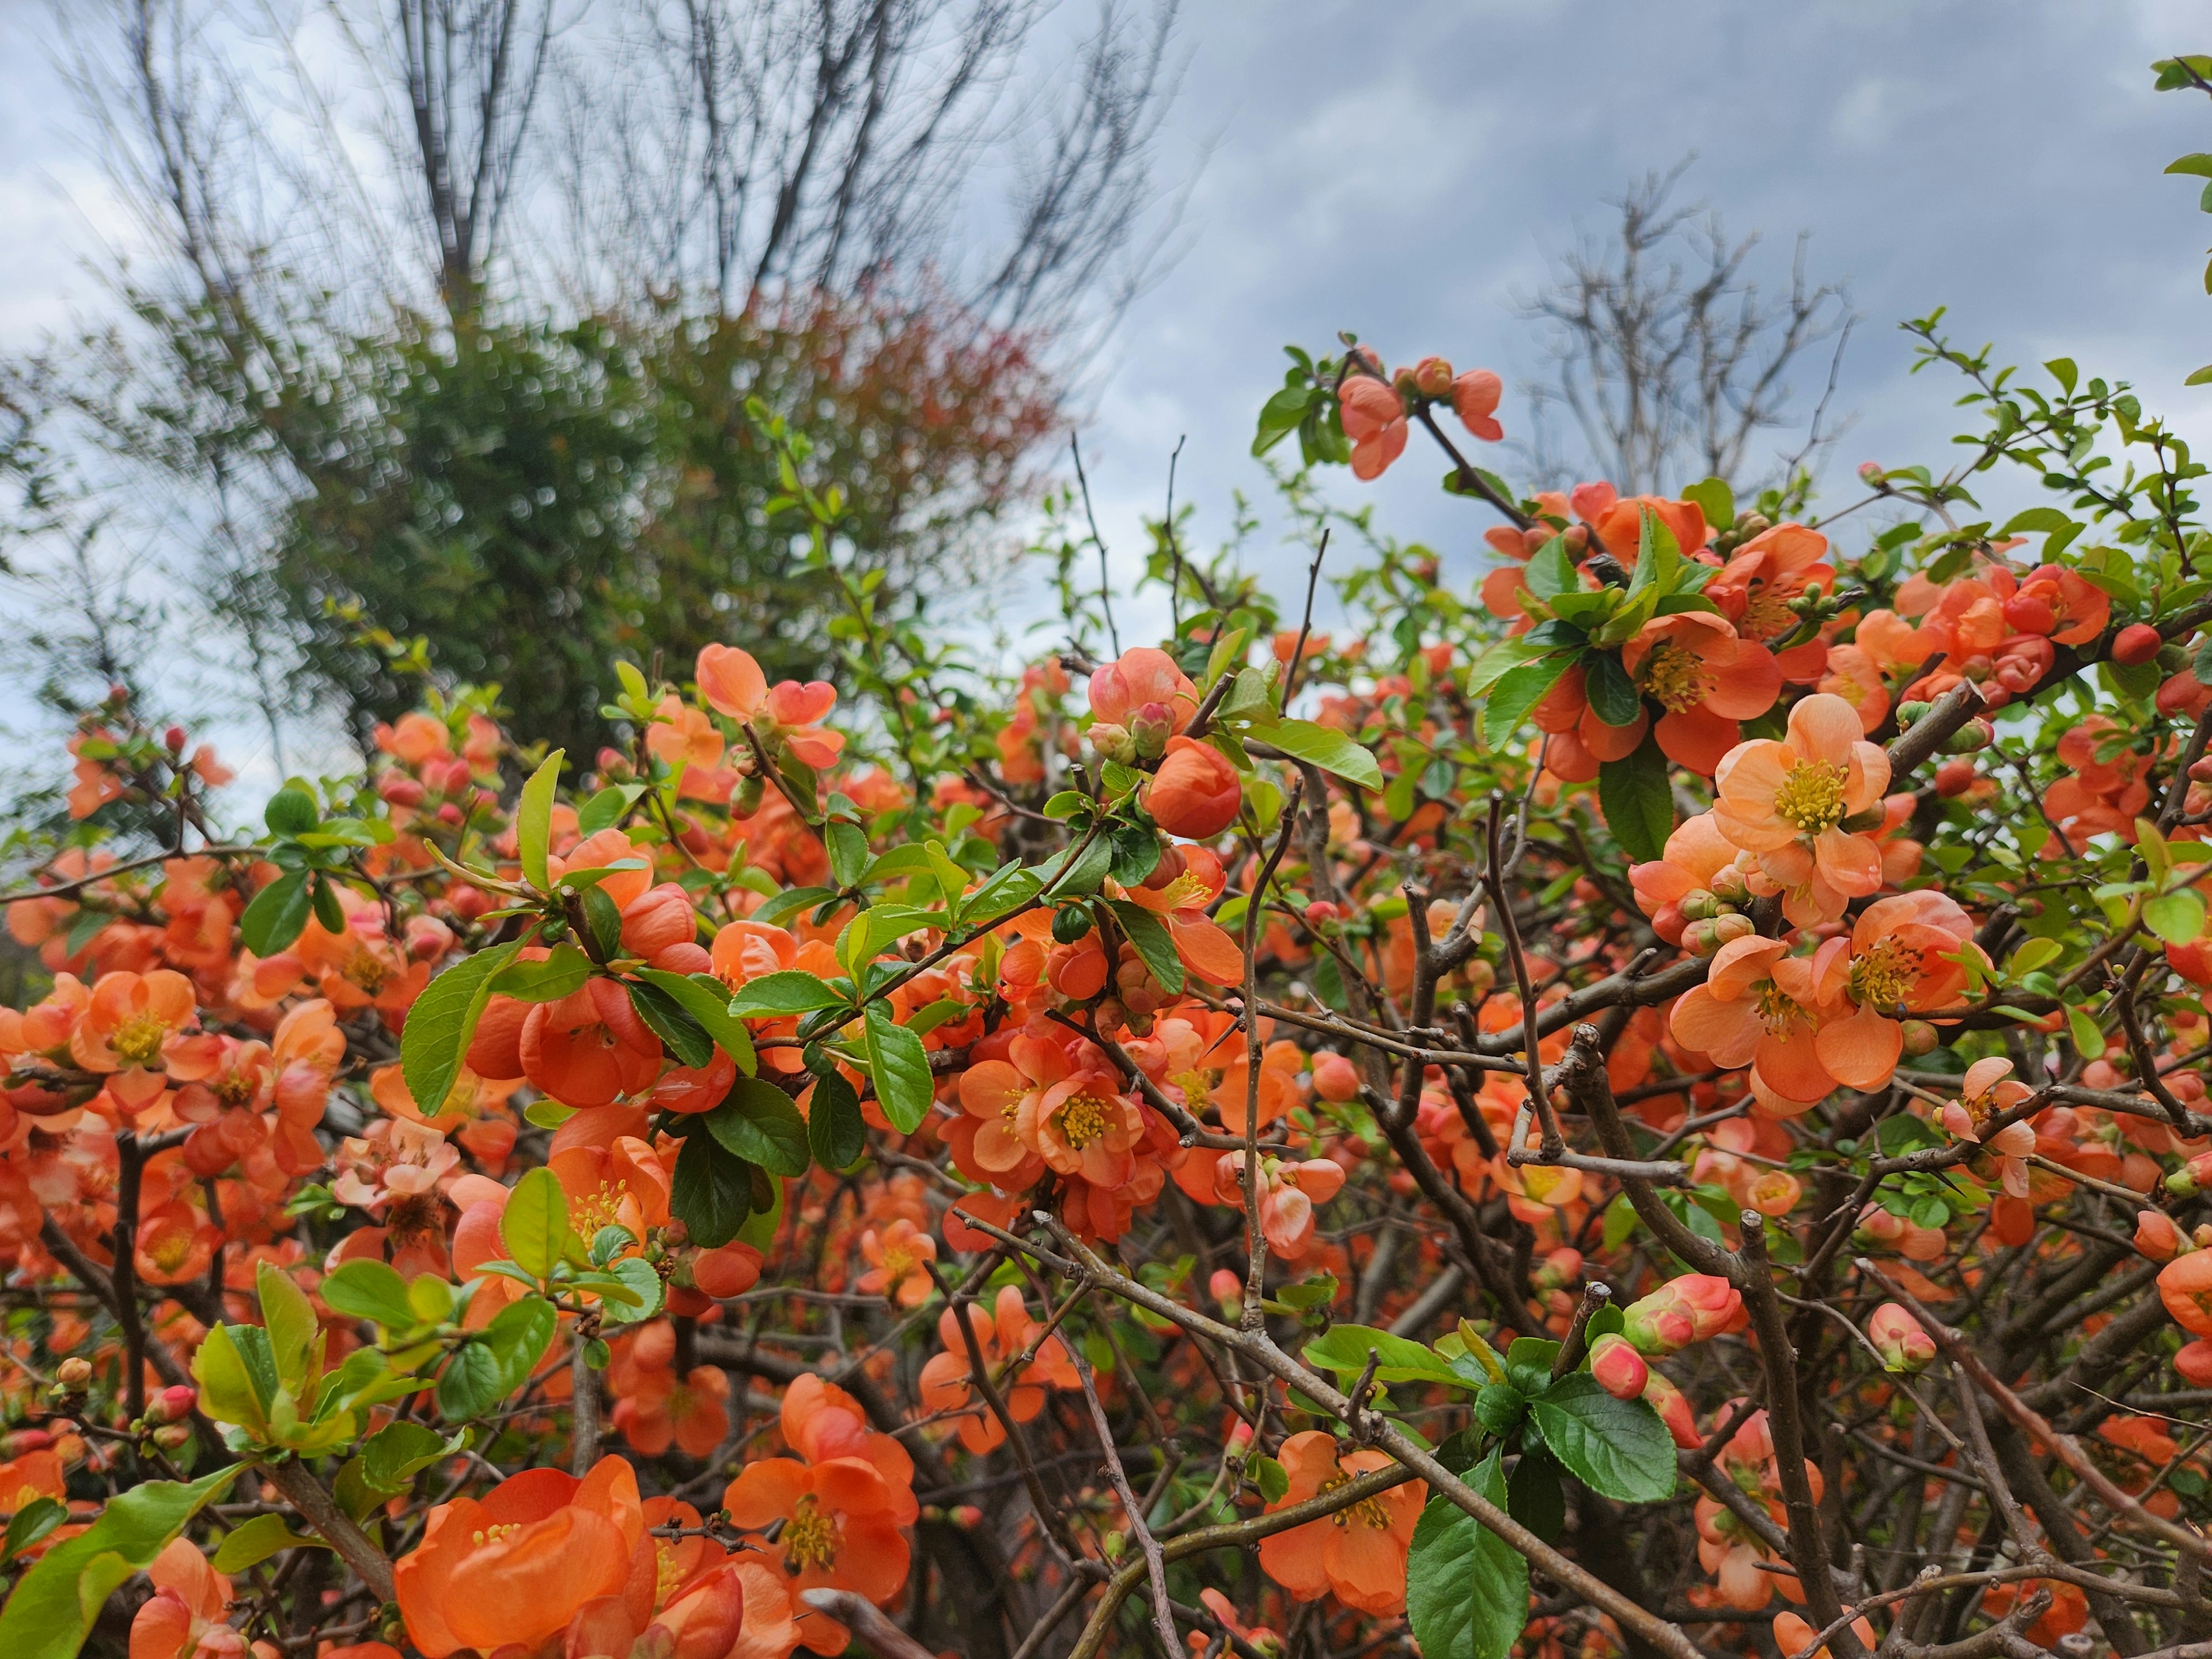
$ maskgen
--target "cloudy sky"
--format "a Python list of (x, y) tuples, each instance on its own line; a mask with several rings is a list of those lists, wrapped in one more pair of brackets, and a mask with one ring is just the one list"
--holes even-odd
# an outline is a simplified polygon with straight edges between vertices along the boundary
[[(1134, 552), (1139, 512), (1157, 510), (1169, 451), (1184, 433), (1183, 492), (1200, 505), (1202, 535), (1220, 534), (1231, 490), (1263, 483), (1246, 453), (1255, 411), (1280, 376), (1285, 340), (1322, 347), (1348, 326), (1400, 362), (1432, 352), (1499, 370), (1511, 387), (1543, 368), (1542, 336), (1516, 310), (1577, 234), (1605, 228), (1604, 201), (1638, 174), (1697, 155), (1680, 193), (1720, 210), (1732, 231), (1765, 233), (1764, 276), (1782, 279), (1794, 235), (1809, 231), (1814, 275), (1848, 282), (1861, 321), (1836, 400), (1856, 422), (1834, 458), (1837, 489), (1859, 459), (1943, 464), (1956, 387), (1911, 366), (1898, 321), (1945, 305), (1962, 341), (1993, 341), (2007, 362), (2071, 355), (2089, 372), (2132, 380), (2186, 431), (2212, 436), (2212, 389), (2183, 390), (2182, 375), (2212, 356), (2212, 306), (2200, 279), (2212, 218), (2197, 212), (2195, 181), (2160, 176), (2173, 155), (2212, 147), (2212, 100), (2150, 90), (2152, 58), (2212, 45), (2206, 14), (2176, 0), (1184, 0), (1182, 34), (1188, 60), (1169, 162), (1194, 172), (1179, 258), (1133, 309), (1103, 370), (1086, 446), (1109, 544)], [(0, 350), (25, 344), (100, 302), (82, 262), (118, 224), (46, 46), (54, 27), (43, 0), (0, 1)], [(1425, 455), (1369, 489), (1343, 480), (1343, 500), (1377, 499), (1384, 528), (1438, 545), (1460, 574), (1471, 570), (1484, 515), (1440, 498)], [(1513, 392), (1500, 412), (1510, 432), (1526, 431), (1526, 404)], [(1263, 544), (1255, 556), (1288, 574), (1297, 552)]]

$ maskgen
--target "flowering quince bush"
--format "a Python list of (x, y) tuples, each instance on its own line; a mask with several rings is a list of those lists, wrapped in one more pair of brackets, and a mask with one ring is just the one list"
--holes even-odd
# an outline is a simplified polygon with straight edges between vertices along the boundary
[[(1925, 368), (1961, 375), (1978, 426), (1954, 470), (1863, 468), (1864, 496), (1820, 519), (1800, 483), (1741, 506), (1719, 479), (1633, 498), (1601, 482), (1525, 496), (1468, 455), (1503, 435), (1497, 375), (1297, 351), (1255, 441), (1370, 479), (1434, 442), (1498, 561), (1462, 594), (1425, 552), (1374, 538), (1338, 585), (1341, 635), (1158, 529), (1170, 635), (1121, 647), (1104, 596), (1066, 592), (1068, 643), (1003, 684), (876, 609), (797, 438), (760, 418), (842, 619), (847, 687), (769, 682), (742, 641), (708, 646), (673, 679), (613, 662), (612, 746), (582, 762), (502, 727), (493, 688), (451, 689), (377, 735), (369, 776), (285, 786), (252, 835), (219, 830), (216, 757), (112, 697), (79, 724), (70, 833), (5, 896), (9, 933), (48, 976), (32, 1006), (0, 1013), (0, 1254), (7, 1263), (0, 1655), (153, 1659), (780, 1659), (790, 1654), (1632, 1656), (2194, 1654), (2204, 1638), (2211, 1362), (2212, 551), (2191, 451), (2128, 391), (2058, 359), (2025, 376), (1949, 345), (1934, 317), (1913, 325)], [(2012, 475), (2045, 498), (1999, 521), (1976, 498)]]

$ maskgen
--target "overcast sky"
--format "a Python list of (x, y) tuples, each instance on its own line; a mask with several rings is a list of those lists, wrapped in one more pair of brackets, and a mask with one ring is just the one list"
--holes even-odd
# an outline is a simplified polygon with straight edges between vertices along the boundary
[[(1106, 364), (1085, 447), (1109, 542), (1134, 562), (1139, 512), (1157, 512), (1169, 450), (1187, 432), (1182, 479), (1209, 538), (1224, 528), (1229, 491), (1264, 483), (1246, 453), (1256, 408), (1280, 378), (1285, 340), (1322, 348), (1349, 326), (1400, 362), (1431, 352), (1499, 370), (1510, 388), (1542, 368), (1542, 337), (1516, 307), (1633, 176), (1698, 155), (1680, 193), (1767, 237), (1763, 274), (1782, 279), (1796, 233), (1811, 232), (1814, 275), (1848, 280), (1861, 322), (1836, 402), (1857, 418), (1831, 469), (1839, 481), (1862, 459), (1943, 465), (1957, 386), (1910, 367), (1898, 321), (1944, 304), (1962, 341), (1995, 341), (2002, 362), (2074, 356), (2087, 372), (2129, 379), (2188, 432), (2212, 435), (2212, 388), (2184, 390), (2181, 377), (2212, 356), (2212, 305), (2200, 277), (2212, 219), (2197, 211), (2197, 181), (2160, 175), (2173, 155), (2212, 147), (2212, 100), (2150, 90), (2152, 58), (2212, 46), (2212, 15), (2179, 0), (1185, 0), (1182, 29), (1189, 59), (1169, 162), (1196, 172), (1178, 260), (1134, 308)], [(116, 226), (44, 43), (53, 27), (43, 0), (0, 2), (0, 349), (22, 345), (100, 302), (81, 261)], [(1383, 528), (1439, 546), (1458, 574), (1470, 573), (1485, 514), (1438, 496), (1439, 465), (1423, 454), (1370, 488), (1341, 477), (1340, 499), (1380, 501)], [(1499, 413), (1511, 434), (1526, 432), (1526, 404), (1513, 389)], [(1296, 553), (1260, 549), (1288, 577)]]

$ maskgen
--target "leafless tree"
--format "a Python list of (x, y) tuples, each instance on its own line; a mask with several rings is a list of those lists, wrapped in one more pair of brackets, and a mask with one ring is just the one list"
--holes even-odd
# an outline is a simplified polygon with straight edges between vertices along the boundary
[[(1702, 204), (1677, 207), (1670, 199), (1690, 161), (1664, 174), (1649, 173), (1614, 203), (1620, 222), (1610, 238), (1589, 238), (1559, 261), (1550, 283), (1522, 307), (1526, 315), (1553, 325), (1553, 380), (1535, 394), (1567, 408), (1595, 467), (1626, 492), (1668, 489), (1698, 476), (1717, 476), (1744, 488), (1791, 474), (1832, 445), (1841, 428), (1824, 426), (1838, 368), (1855, 320), (1844, 283), (1814, 283), (1808, 272), (1808, 232), (1797, 236), (1786, 294), (1771, 299), (1746, 272), (1759, 236), (1730, 240), (1718, 213)], [(1831, 340), (1826, 387), (1810, 419), (1802, 446), (1761, 470), (1748, 454), (1756, 435), (1796, 424), (1790, 372), (1813, 347)]]

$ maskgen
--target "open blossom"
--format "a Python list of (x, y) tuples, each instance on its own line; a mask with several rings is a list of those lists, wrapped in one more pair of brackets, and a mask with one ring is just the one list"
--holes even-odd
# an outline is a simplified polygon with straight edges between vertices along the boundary
[[(994, 1375), (1021, 1357), (1036, 1340), (1036, 1354), (1017, 1370), (995, 1380), (1009, 1415), (1016, 1423), (1030, 1423), (1044, 1409), (1048, 1389), (1073, 1389), (1080, 1384), (1065, 1346), (1056, 1334), (1037, 1341), (1039, 1322), (1029, 1314), (1018, 1286), (1002, 1286), (990, 1310), (970, 1305), (966, 1316), (979, 1352)], [(995, 1413), (981, 1406), (970, 1410), (974, 1369), (957, 1315), (949, 1308), (939, 1315), (938, 1328), (942, 1351), (925, 1364), (920, 1379), (922, 1406), (932, 1413), (960, 1413), (955, 1420), (961, 1442), (971, 1453), (984, 1455), (1006, 1441), (1006, 1430)]]
[(1404, 402), (1389, 382), (1374, 376), (1355, 374), (1346, 380), (1340, 393), (1340, 412), (1345, 435), (1352, 443), (1352, 471), (1361, 480), (1370, 480), (1381, 475), (1404, 451), (1410, 434)]
[(864, 1294), (879, 1294), (903, 1307), (915, 1307), (927, 1301), (933, 1290), (927, 1266), (936, 1257), (936, 1240), (905, 1217), (897, 1218), (879, 1233), (874, 1227), (863, 1231), (860, 1247), (871, 1268), (858, 1281), (855, 1288)]
[(1951, 1006), (1966, 988), (1967, 969), (1962, 958), (1975, 951), (1972, 921), (1956, 902), (1930, 888), (1876, 900), (1854, 923), (1844, 997), (1856, 1011), (1823, 1023), (1814, 1042), (1820, 1063), (1838, 1083), (1869, 1090), (1887, 1083), (1903, 1052), (1903, 1017)]
[(1689, 611), (1652, 620), (1622, 647), (1621, 665), (1643, 696), (1662, 710), (1654, 733), (1662, 750), (1676, 763), (1705, 775), (1713, 775), (1741, 737), (1740, 722), (1767, 713), (1783, 690), (1783, 672), (1765, 644), (1740, 635), (1725, 618), (1708, 612)]
[(1676, 1040), (1723, 1067), (1752, 1066), (1753, 1089), (1765, 1109), (1780, 1115), (1795, 1115), (1833, 1091), (1838, 1080), (1822, 1065), (1815, 1040), (1821, 1025), (1836, 1012), (1847, 966), (1848, 945), (1832, 939), (1809, 957), (1792, 956), (1785, 941), (1749, 935), (1723, 945), (1714, 956), (1707, 981), (1680, 998), (1670, 1017), (1670, 1029)]
[[(1336, 1515), (1269, 1535), (1259, 1542), (1260, 1563), (1268, 1577), (1303, 1602), (1332, 1592), (1347, 1606), (1376, 1614), (1395, 1614), (1404, 1606), (1407, 1554), (1425, 1497), (1425, 1483), (1415, 1480), (1364, 1499)], [(1390, 1465), (1388, 1455), (1376, 1449), (1344, 1450), (1328, 1433), (1309, 1430), (1287, 1437), (1278, 1455), (1290, 1482), (1283, 1498), (1267, 1505), (1269, 1511), (1299, 1504), (1352, 1477)]]
[[(1331, 1200), (1342, 1188), (1346, 1176), (1343, 1167), (1331, 1159), (1316, 1158), (1296, 1162), (1272, 1158), (1262, 1158), (1258, 1204), (1263, 1235), (1273, 1253), (1291, 1261), (1303, 1259), (1310, 1250), (1315, 1225), (1314, 1206)], [(1238, 1151), (1220, 1153), (1216, 1164), (1215, 1191), (1224, 1203), (1241, 1203), (1245, 1153)]]
[(625, 1460), (610, 1455), (580, 1480), (556, 1468), (536, 1468), (503, 1481), (480, 1499), (463, 1497), (430, 1509), (420, 1546), (395, 1563), (394, 1584), (410, 1640), (428, 1659), (440, 1659), (472, 1647), (487, 1654), (513, 1643), (529, 1651), (562, 1632), (589, 1601), (621, 1594), (647, 1526), (635, 1474)]
[(1816, 693), (1792, 707), (1784, 740), (1753, 739), (1729, 751), (1716, 774), (1715, 825), (1735, 846), (1757, 855), (1764, 871), (1784, 887), (1784, 914), (1799, 927), (1836, 919), (1850, 898), (1870, 896), (1883, 884), (1881, 851), (1872, 836), (1847, 826), (1881, 805), (1891, 773), (1887, 753), (1864, 739), (1857, 712), (1842, 698)]
[(1206, 913), (1225, 887), (1226, 877), (1219, 857), (1202, 845), (1167, 848), (1151, 878), (1134, 887), (1122, 890), (1127, 899), (1159, 917), (1185, 969), (1211, 984), (1226, 987), (1241, 984), (1244, 969), (1243, 952), (1237, 941)]
[(801, 763), (818, 769), (834, 765), (842, 751), (845, 736), (818, 725), (836, 704), (836, 690), (826, 682), (781, 681), (770, 688), (755, 658), (742, 649), (711, 643), (700, 650), (695, 674), (701, 696), (716, 711), (753, 726), (764, 743), (779, 739)]

